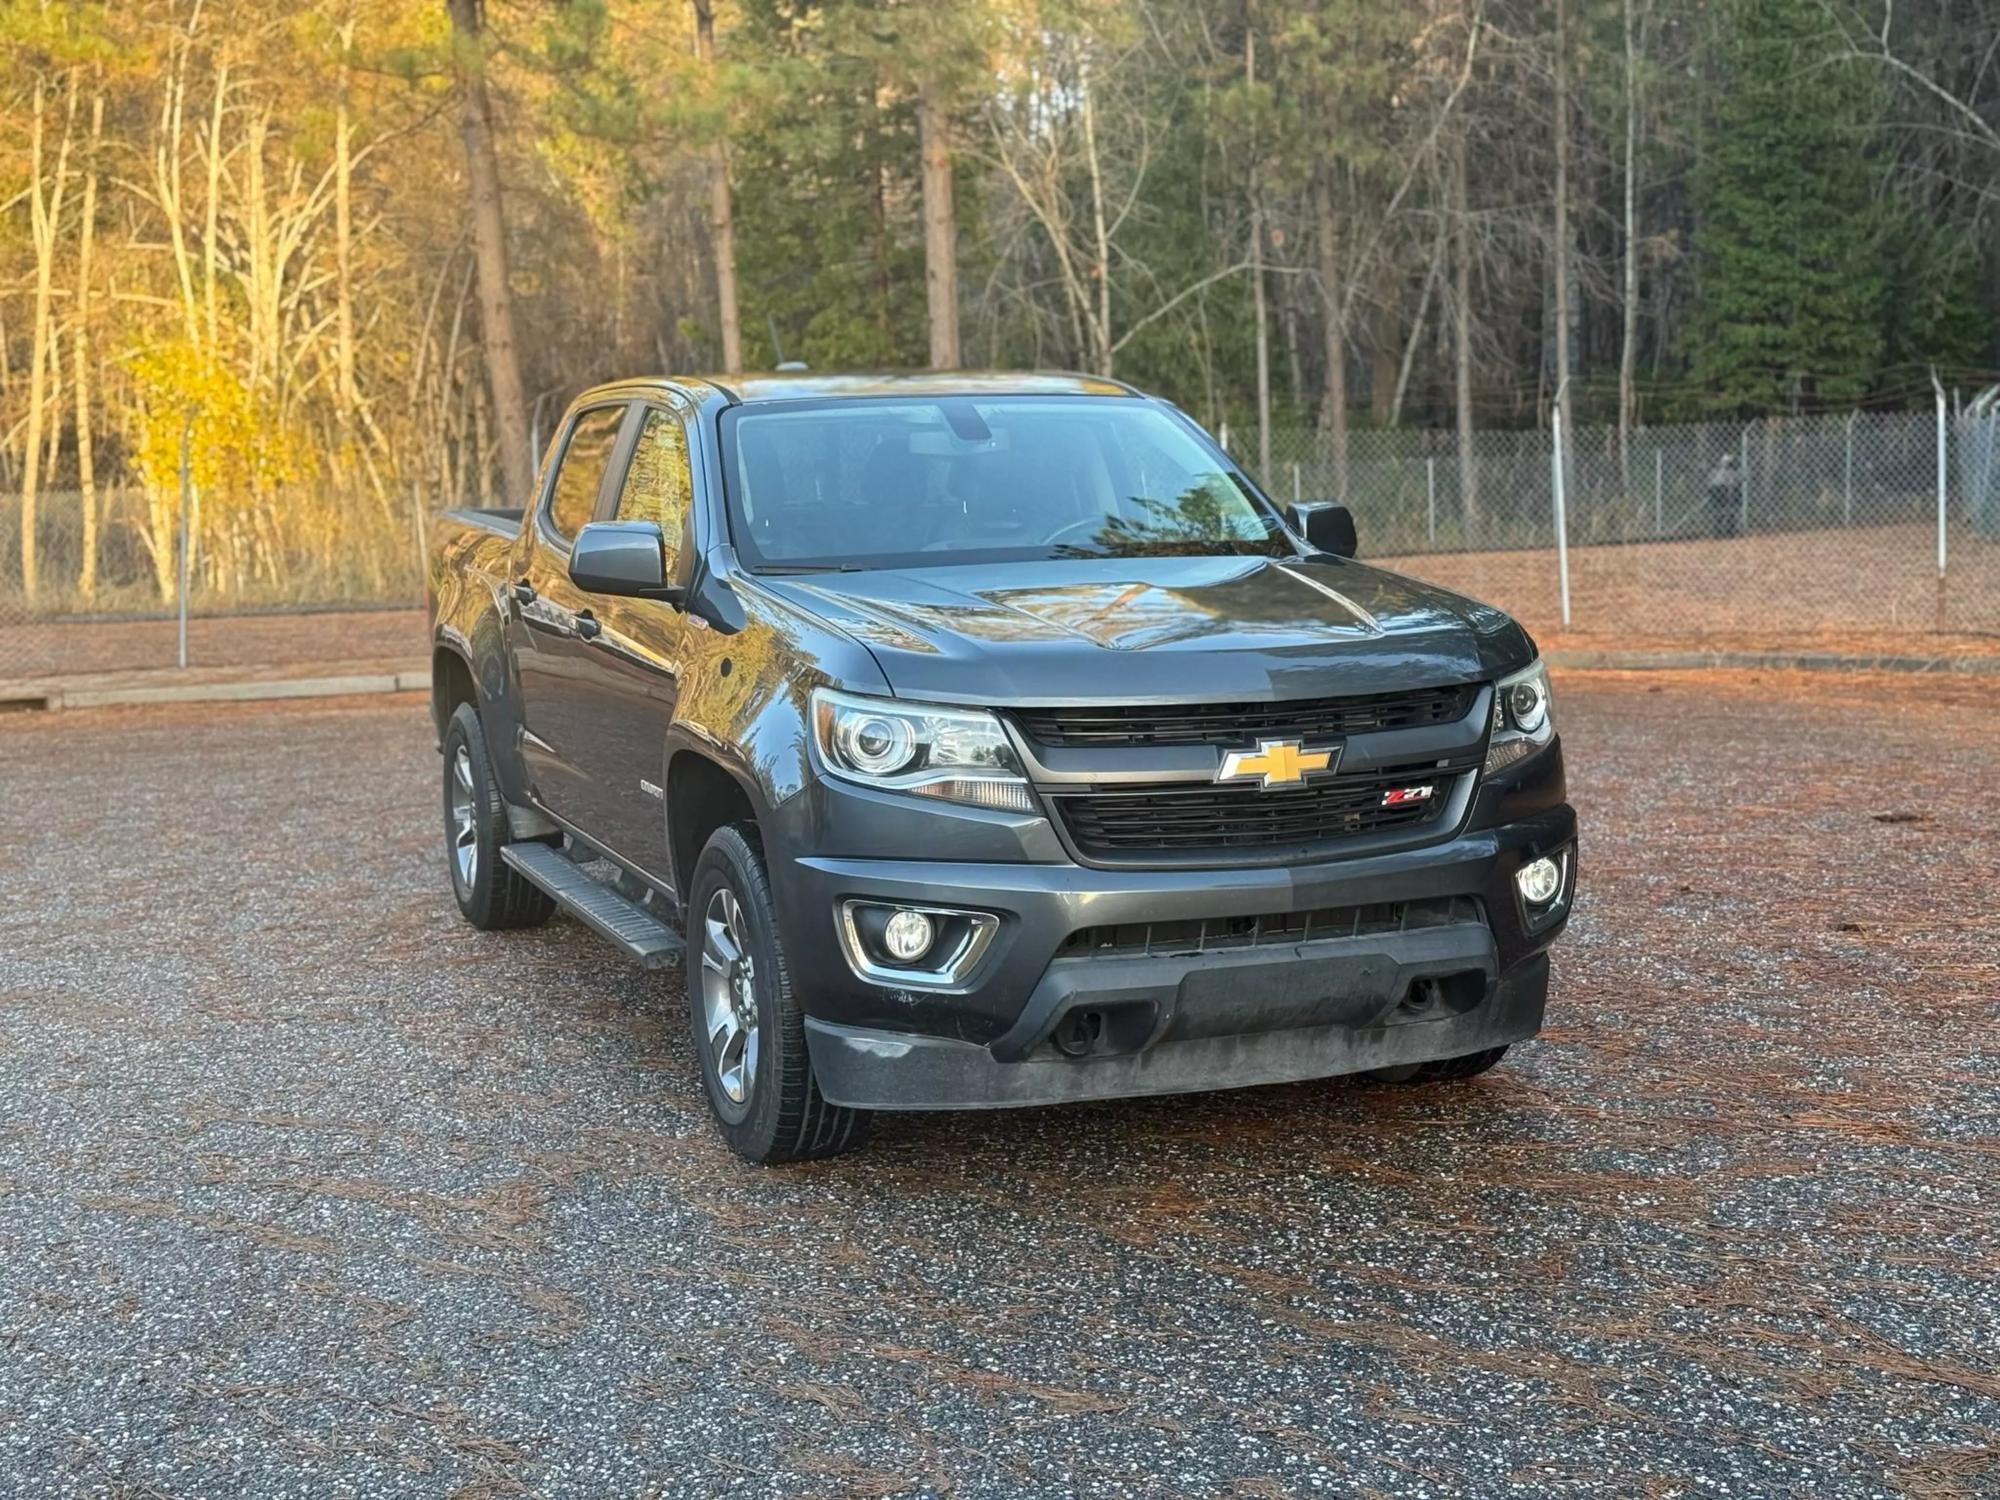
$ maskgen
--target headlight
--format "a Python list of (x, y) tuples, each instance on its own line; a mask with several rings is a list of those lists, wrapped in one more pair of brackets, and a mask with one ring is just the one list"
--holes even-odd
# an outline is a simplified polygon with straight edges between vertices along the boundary
[(811, 702), (816, 758), (824, 771), (862, 784), (999, 810), (1028, 813), (1039, 810), (1013, 749), (997, 719), (989, 712), (872, 698), (815, 688)]
[(1489, 775), (1521, 761), (1552, 742), (1555, 734), (1550, 689), (1546, 668), (1538, 659), (1526, 668), (1501, 680), (1496, 686), (1492, 731), (1485, 771)]

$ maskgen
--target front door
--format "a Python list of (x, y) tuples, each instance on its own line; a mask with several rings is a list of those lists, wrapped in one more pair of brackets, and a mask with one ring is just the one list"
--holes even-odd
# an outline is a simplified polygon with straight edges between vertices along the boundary
[[(619, 856), (663, 885), (671, 881), (664, 802), (666, 736), (676, 708), (686, 616), (675, 606), (653, 599), (594, 597), (589, 601), (601, 628), (589, 645), (589, 730), (579, 747), (586, 809), (580, 825)], [(685, 586), (691, 571), (687, 554), (692, 493), (689, 424), (679, 410), (647, 404), (611, 506), (612, 519), (658, 523), (665, 542), (664, 577)]]
[(594, 518), (631, 405), (620, 402), (586, 409), (571, 418), (541, 502), (523, 523), (529, 531), (522, 577), (513, 580), (514, 608), (510, 632), (522, 703), (522, 759), (538, 802), (549, 811), (589, 834), (588, 744), (594, 716), (590, 699), (591, 651), (577, 629), (579, 620), (598, 602), (578, 590), (568, 576), (570, 552), (575, 533)]

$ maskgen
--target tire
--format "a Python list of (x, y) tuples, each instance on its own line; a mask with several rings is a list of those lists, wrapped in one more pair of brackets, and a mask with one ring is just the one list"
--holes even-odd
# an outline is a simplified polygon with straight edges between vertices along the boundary
[(1412, 1081), (1419, 1083), (1454, 1081), (1468, 1079), (1489, 1071), (1501, 1061), (1509, 1049), (1504, 1045), (1469, 1054), (1421, 1064)]
[(501, 860), (500, 850), (511, 838), (506, 811), (475, 707), (462, 703), (449, 721), (443, 743), (443, 805), (447, 866), (458, 906), (468, 923), (480, 930), (518, 929), (544, 924), (555, 911), (553, 900)]
[(694, 867), (687, 910), (687, 985), (690, 1025), (711, 1111), (726, 1142), (745, 1161), (768, 1164), (832, 1157), (858, 1147), (865, 1141), (871, 1118), (867, 1113), (830, 1104), (820, 1094), (811, 1068), (802, 1012), (791, 982), (758, 835), (752, 824), (723, 826), (709, 839)]
[(1507, 1054), (1508, 1047), (1504, 1045), (1469, 1054), (1420, 1063), (1398, 1065), (1365, 1071), (1355, 1076), (1370, 1083), (1398, 1085), (1418, 1085), (1468, 1079), (1489, 1071)]

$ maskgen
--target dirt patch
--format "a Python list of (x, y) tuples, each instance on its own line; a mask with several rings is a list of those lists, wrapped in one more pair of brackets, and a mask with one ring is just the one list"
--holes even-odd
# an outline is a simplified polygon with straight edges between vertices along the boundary
[[(189, 662), (194, 667), (293, 667), (327, 663), (406, 662), (429, 657), (429, 625), (422, 610), (398, 609), (197, 617), (189, 623)], [(49, 620), (30, 623), (0, 623), (0, 680), (174, 667), (178, 658), (178, 626), (176, 620)]]
[(1848, 530), (1574, 548), (1571, 552), (1571, 629), (1563, 631), (1555, 550), (1438, 554), (1366, 559), (1499, 605), (1520, 619), (1542, 645), (1592, 649), (1822, 650), (1847, 654), (2000, 655), (2000, 541), (1953, 532), (1942, 631), (1939, 625), (1935, 530), (1921, 526), (1878, 526)]

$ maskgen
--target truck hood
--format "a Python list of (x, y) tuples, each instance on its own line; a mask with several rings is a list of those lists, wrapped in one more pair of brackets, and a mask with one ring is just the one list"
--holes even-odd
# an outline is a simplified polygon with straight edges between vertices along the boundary
[(1372, 692), (1493, 678), (1530, 660), (1534, 647), (1517, 625), (1494, 608), (1385, 570), (1339, 559), (1170, 557), (947, 566), (803, 576), (762, 575), (758, 584), (866, 644), (899, 696), (987, 705), (1170, 701), (1256, 701)]

